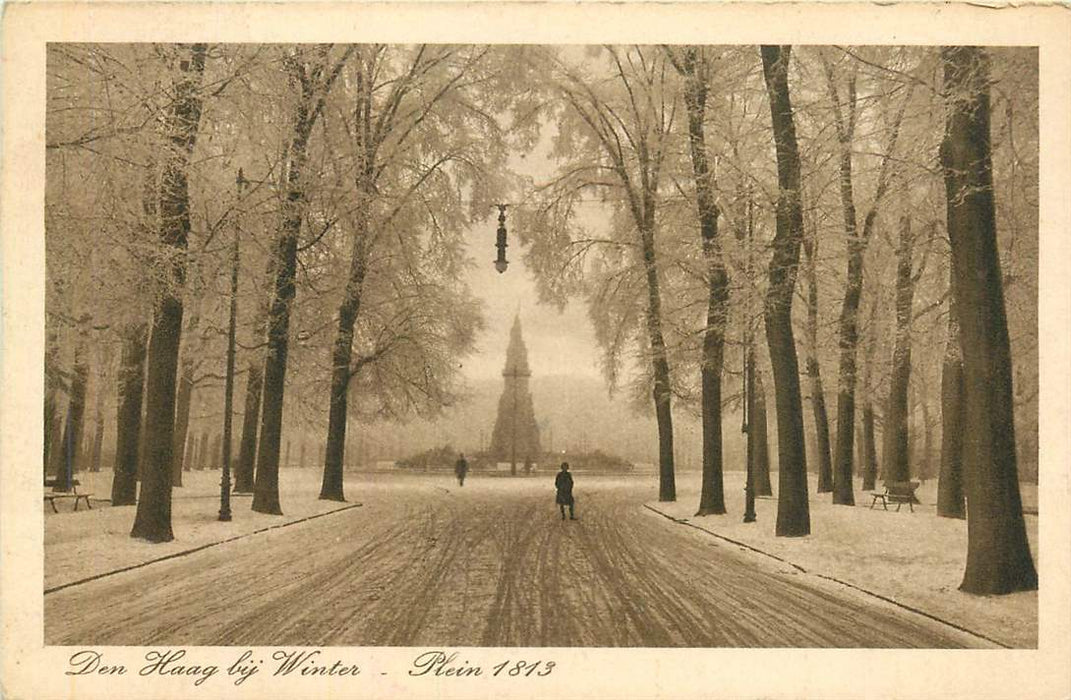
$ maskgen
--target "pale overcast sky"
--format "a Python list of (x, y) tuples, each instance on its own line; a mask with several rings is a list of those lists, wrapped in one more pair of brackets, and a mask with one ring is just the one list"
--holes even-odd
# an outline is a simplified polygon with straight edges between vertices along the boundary
[[(533, 277), (525, 266), (517, 232), (513, 227), (515, 219), (507, 212), (508, 243), (507, 256), (510, 265), (505, 273), (499, 274), (494, 268), (497, 221), (493, 216), (484, 225), (473, 228), (467, 236), (469, 254), (477, 266), (469, 272), (468, 279), (474, 293), (484, 300), (486, 327), (478, 339), (476, 353), (466, 361), (465, 375), (474, 379), (500, 376), (502, 370), (514, 315), (519, 312), (532, 375), (571, 374), (601, 377), (598, 363), (599, 353), (585, 303), (579, 299), (571, 301), (562, 313), (554, 305), (540, 305)], [(549, 127), (537, 151), (522, 160), (519, 156), (512, 159), (511, 166), (517, 171), (534, 178), (537, 183), (548, 179), (555, 171), (555, 163), (544, 155), (549, 143)]]
[(511, 261), (508, 270), (500, 275), (493, 267), (496, 224), (492, 222), (483, 230), (474, 230), (470, 236), (469, 252), (478, 264), (468, 275), (473, 291), (484, 300), (486, 327), (477, 342), (477, 351), (466, 363), (465, 374), (473, 379), (499, 376), (505, 363), (505, 356), (514, 315), (519, 312), (531, 370), (534, 375), (565, 374), (600, 376), (598, 365), (598, 351), (586, 308), (581, 300), (572, 301), (561, 314), (556, 307), (539, 304), (535, 283), (523, 262), (520, 249), (512, 245), (515, 238), (511, 233), (507, 257)]

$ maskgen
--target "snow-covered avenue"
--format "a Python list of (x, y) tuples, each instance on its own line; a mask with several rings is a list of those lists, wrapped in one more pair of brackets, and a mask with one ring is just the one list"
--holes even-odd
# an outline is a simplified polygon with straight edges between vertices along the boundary
[(649, 482), (578, 477), (578, 521), (560, 520), (553, 502), (553, 488), (542, 479), (472, 479), (464, 485), (400, 487), (386, 498), (356, 508), (45, 595), (45, 639), (47, 644), (151, 645), (564, 646), (749, 647), (952, 647), (977, 645), (977, 640), (913, 614), (815, 578), (661, 518), (640, 506), (652, 494)]

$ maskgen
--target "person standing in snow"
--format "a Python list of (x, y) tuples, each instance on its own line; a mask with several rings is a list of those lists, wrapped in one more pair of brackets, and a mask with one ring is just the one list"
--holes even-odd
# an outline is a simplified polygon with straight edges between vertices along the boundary
[(556, 502), (559, 506), (562, 520), (565, 520), (565, 507), (568, 506), (569, 510), (569, 518), (575, 520), (574, 507), (574, 498), (572, 493), (573, 485), (573, 480), (569, 471), (569, 466), (567, 462), (562, 462), (560, 471), (556, 476), (555, 482), (556, 492)]
[(455, 473), (459, 482), (459, 486), (463, 486), (468, 469), (468, 464), (463, 454), (459, 454), (459, 457), (455, 465)]

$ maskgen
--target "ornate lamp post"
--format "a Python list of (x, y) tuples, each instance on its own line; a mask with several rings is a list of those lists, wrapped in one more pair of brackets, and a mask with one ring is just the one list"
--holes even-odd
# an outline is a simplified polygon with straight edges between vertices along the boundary
[[(751, 323), (751, 293), (749, 289), (745, 306), (746, 312), (744, 333), (745, 337), (744, 376), (744, 414), (742, 430), (746, 435), (746, 461), (745, 509), (743, 522), (750, 523), (756, 521), (755, 502), (754, 450), (756, 437), (750, 422), (753, 416), (754, 406), (754, 382), (755, 364)], [(753, 234), (752, 203), (749, 190), (748, 208), (747, 237), (745, 246), (747, 251), (746, 276), (750, 284), (753, 267), (751, 245)]]
[(499, 211), (496, 246), (497, 250), (497, 257), (494, 264), (496, 269), (500, 274), (506, 271), (508, 264), (506, 257), (507, 239), (507, 230), (505, 225), (507, 204), (496, 204)]
[[(219, 520), (224, 522), (232, 520), (230, 503), (231, 475), (234, 367), (235, 363), (236, 329), (237, 297), (240, 256), (239, 247), (239, 225), (236, 211), (233, 240), (228, 339), (226, 365), (224, 424), (222, 442), (223, 464), (220, 488), (220, 503)], [(240, 201), (243, 192), (248, 190), (250, 183), (244, 176), (240, 167), (236, 179), (237, 201)]]

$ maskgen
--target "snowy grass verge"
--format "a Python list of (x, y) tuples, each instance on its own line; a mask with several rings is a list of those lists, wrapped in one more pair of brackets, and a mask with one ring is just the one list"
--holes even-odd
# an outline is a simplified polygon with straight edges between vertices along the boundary
[[(869, 492), (855, 491), (856, 507), (833, 506), (830, 494), (816, 494), (812, 477), (810, 502), (811, 536), (800, 538), (779, 538), (774, 535), (777, 498), (756, 499), (757, 523), (742, 523), (744, 473), (726, 472), (725, 481), (728, 515), (694, 517), (699, 499), (700, 475), (687, 472), (678, 474), (676, 503), (648, 502), (650, 508), (678, 520), (682, 520), (778, 558), (814, 574), (832, 578), (892, 600), (1016, 648), (1037, 648), (1037, 592), (1025, 592), (1002, 596), (974, 596), (958, 591), (966, 561), (966, 521), (936, 517), (936, 481), (927, 482), (918, 492), (922, 504), (912, 513), (905, 506), (900, 512), (869, 508), (872, 499)], [(1036, 559), (1037, 555), (1038, 516), (1026, 515), (1027, 533)], [(1023, 484), (1025, 508), (1036, 510), (1036, 485)], [(776, 473), (771, 477), (776, 491)]]
[(251, 495), (235, 495), (231, 497), (232, 521), (218, 521), (220, 471), (193, 471), (184, 473), (184, 486), (173, 489), (172, 506), (172, 527), (175, 539), (165, 543), (153, 543), (129, 537), (137, 506), (113, 506), (103, 497), (110, 493), (112, 474), (111, 470), (94, 473), (81, 473), (79, 491), (94, 494), (92, 510), (73, 511), (60, 505), (61, 513), (55, 514), (45, 505), (44, 534), (44, 590), (49, 591), (114, 572), (177, 556), (276, 527), (290, 524), (350, 507), (355, 504), (319, 500), (320, 474), (314, 470), (282, 470), (279, 475), (283, 516), (256, 513), (251, 510)]

